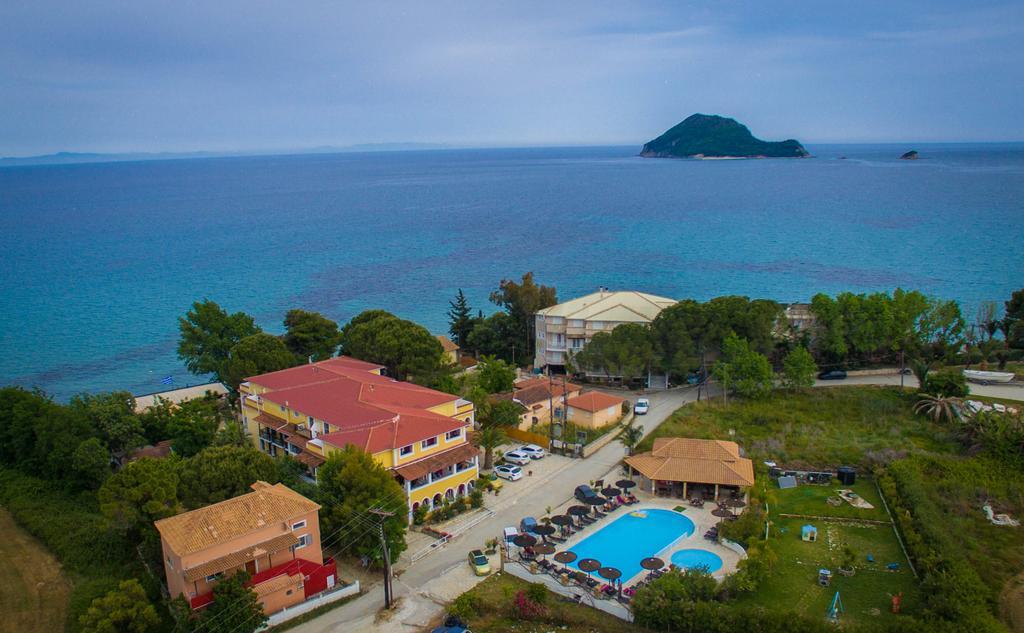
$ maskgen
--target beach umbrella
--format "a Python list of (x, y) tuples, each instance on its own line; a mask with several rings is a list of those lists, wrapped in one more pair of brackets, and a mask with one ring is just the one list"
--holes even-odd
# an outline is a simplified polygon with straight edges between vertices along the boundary
[(651, 571), (660, 570), (666, 565), (662, 559), (655, 557), (649, 557), (643, 559), (640, 564), (642, 568)]
[(615, 487), (610, 486), (601, 490), (601, 492), (605, 497), (612, 498), (620, 494), (620, 490)]
[(725, 505), (729, 507), (736, 508), (741, 508), (746, 506), (746, 504), (742, 498), (730, 498), (725, 501)]
[(532, 531), (533, 533), (541, 536), (546, 537), (552, 534), (556, 531), (556, 528), (550, 525), (541, 524), (534, 527)]
[(603, 567), (598, 570), (599, 575), (607, 580), (611, 581), (612, 585), (616, 587), (617, 591), (621, 591), (621, 583), (616, 582), (622, 575), (620, 570), (612, 567)]
[(570, 507), (569, 507), (567, 511), (568, 515), (580, 517), (585, 516), (591, 512), (588, 507), (581, 505), (575, 505)]
[(620, 480), (615, 483), (616, 486), (624, 490), (628, 490), (637, 485), (635, 481), (624, 479), (625, 480)]
[(572, 524), (573, 522), (571, 517), (566, 515), (556, 515), (551, 518), (551, 523), (555, 525), (562, 526), (567, 526)]
[(541, 543), (543, 544), (536, 545), (533, 549), (535, 553), (544, 556), (555, 553), (555, 546), (549, 543)]
[(566, 564), (574, 562), (577, 558), (577, 553), (570, 551), (563, 551), (558, 553), (554, 555), (554, 560), (562, 564)]
[(537, 538), (528, 534), (520, 534), (513, 538), (513, 542), (516, 546), (523, 547), (529, 547), (535, 545), (537, 542)]
[(589, 578), (591, 572), (596, 571), (602, 567), (601, 563), (595, 559), (590, 558), (586, 558), (580, 560), (577, 566), (580, 570), (586, 572)]
[(732, 517), (733, 513), (729, 509), (723, 505), (721, 505), (711, 512), (712, 515), (721, 518), (725, 518)]

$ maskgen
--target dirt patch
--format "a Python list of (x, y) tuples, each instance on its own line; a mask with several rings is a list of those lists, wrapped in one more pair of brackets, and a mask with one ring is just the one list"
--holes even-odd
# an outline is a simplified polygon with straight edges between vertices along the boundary
[(1002, 618), (1013, 633), (1024, 633), (1024, 571), (1007, 582), (1000, 596), (1000, 609)]
[(3, 616), (0, 620), (0, 633), (50, 633), (64, 630), (71, 585), (61, 571), (59, 562), (34, 538), (19, 527), (5, 509), (0, 508), (0, 565), (0, 612)]

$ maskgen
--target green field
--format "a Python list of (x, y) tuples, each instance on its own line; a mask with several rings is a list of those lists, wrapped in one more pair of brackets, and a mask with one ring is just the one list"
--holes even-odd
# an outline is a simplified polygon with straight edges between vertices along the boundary
[[(891, 595), (903, 592), (903, 613), (912, 615), (919, 604), (917, 583), (902, 552), (874, 484), (862, 478), (852, 487), (856, 493), (874, 505), (875, 509), (858, 509), (844, 502), (842, 506), (833, 506), (826, 502), (840, 486), (804, 486), (770, 492), (771, 541), (778, 558), (769, 577), (756, 592), (738, 598), (737, 604), (775, 609), (788, 609), (809, 617), (824, 617), (837, 591), (845, 609), (841, 622), (870, 622), (897, 617), (890, 613)], [(844, 547), (850, 547), (856, 554), (853, 577), (837, 574)], [(806, 524), (814, 525), (818, 530), (818, 541), (805, 543), (801, 538), (801, 527)], [(831, 586), (823, 587), (818, 584), (818, 571), (821, 567), (833, 571)], [(785, 513), (835, 518), (831, 520), (781, 517)], [(888, 563), (900, 563), (897, 571), (887, 570)], [(867, 562), (868, 553), (874, 557), (874, 563)], [(866, 521), (887, 521), (883, 525)]]
[(17, 525), (7, 511), (0, 508), (0, 560), (4, 561), (0, 569), (0, 633), (50, 633), (63, 630), (68, 608), (70, 585), (56, 559), (37, 541)]
[(762, 401), (731, 402), (726, 406), (721, 401), (694, 403), (683, 407), (651, 433), (640, 445), (639, 450), (648, 450), (656, 437), (687, 437), (735, 440), (754, 461), (770, 459), (790, 467), (827, 470), (840, 465), (867, 466), (884, 463), (917, 451), (948, 453), (959, 449), (945, 428), (912, 413), (915, 395), (890, 387), (861, 386), (810, 390), (797, 393), (778, 391)]

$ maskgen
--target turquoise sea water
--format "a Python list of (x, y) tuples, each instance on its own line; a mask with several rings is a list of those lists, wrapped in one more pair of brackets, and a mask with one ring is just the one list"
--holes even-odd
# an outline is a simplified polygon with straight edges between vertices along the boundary
[[(576, 568), (579, 561), (586, 558), (596, 559), (604, 566), (616, 568), (622, 572), (621, 580), (624, 584), (643, 570), (639, 563), (645, 558), (654, 556), (677, 539), (693, 534), (695, 525), (689, 518), (674, 511), (659, 509), (638, 510), (644, 516), (634, 516), (631, 511), (616, 517), (608, 517), (590, 529), (601, 528), (569, 549), (579, 557), (570, 567)], [(608, 520), (613, 522), (603, 526)]]
[(40, 386), (61, 399), (83, 390), (127, 389), (140, 394), (161, 389), (160, 378), (171, 374), (176, 386), (194, 382), (175, 357), (176, 320), (196, 298), (210, 297), (231, 310), (247, 310), (269, 331), (280, 331), (283, 313), (291, 307), (313, 308), (342, 322), (365, 308), (384, 308), (442, 333), (448, 300), (461, 286), (478, 309), (492, 310), (485, 297), (500, 279), (532, 270), (566, 299), (605, 286), (702, 299), (733, 293), (790, 301), (805, 300), (817, 292), (890, 290), (898, 285), (961, 300), (969, 313), (980, 300), (1003, 300), (1024, 282), (1024, 145), (919, 146), (921, 161), (898, 161), (903, 146), (811, 146), (816, 158), (804, 160), (696, 161), (636, 158), (637, 147), (439, 151), (231, 158), (0, 168), (0, 233), (5, 237), (0, 267), (0, 382)]

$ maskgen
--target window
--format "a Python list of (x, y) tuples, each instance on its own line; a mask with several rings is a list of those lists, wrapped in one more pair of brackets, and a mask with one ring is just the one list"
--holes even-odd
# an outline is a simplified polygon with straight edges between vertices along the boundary
[(167, 564), (170, 569), (174, 569), (174, 565), (172, 560), (169, 556), (166, 560)]
[(306, 520), (302, 520), (292, 524), (291, 529), (294, 530), (305, 528), (307, 524)]
[(218, 581), (223, 578), (224, 574), (223, 571), (212, 575), (206, 576), (205, 581), (208, 583), (212, 583)]
[(312, 429), (314, 425), (314, 420), (312, 416), (307, 416), (307, 418), (308, 428)]
[(569, 327), (575, 327), (579, 328), (584, 327), (584, 320), (580, 319), (570, 319), (568, 323)]
[(300, 549), (307, 546), (311, 544), (312, 540), (310, 535), (304, 534), (299, 537), (299, 541), (294, 547), (295, 550)]
[(432, 437), (428, 439), (421, 442), (421, 447), (424, 449), (437, 445), (438, 440), (437, 437)]
[(462, 437), (462, 428), (449, 431), (446, 435), (446, 441), (450, 441)]
[(545, 330), (541, 330), (543, 329), (537, 331), (538, 338), (542, 340), (546, 339), (545, 338)]
[(331, 433), (331, 428), (329, 424), (325, 422), (324, 424), (323, 422), (323, 429), (324, 434), (328, 434)]
[(413, 445), (408, 445), (400, 448), (400, 455), (405, 456), (412, 454), (413, 450)]

